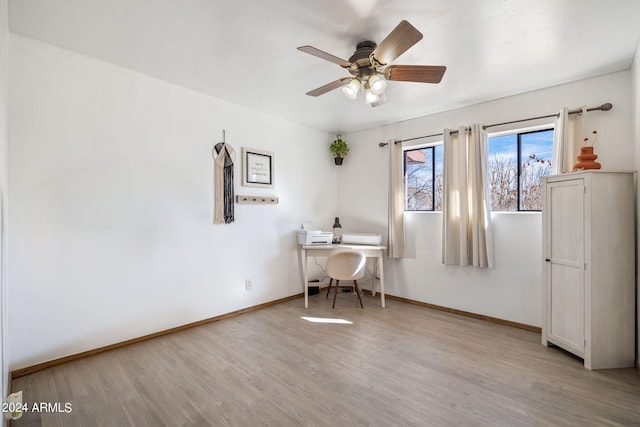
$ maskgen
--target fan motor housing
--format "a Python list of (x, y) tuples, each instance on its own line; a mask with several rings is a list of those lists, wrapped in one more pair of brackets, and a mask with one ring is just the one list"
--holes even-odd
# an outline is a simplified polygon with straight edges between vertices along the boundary
[(376, 42), (370, 41), (363, 41), (357, 44), (355, 53), (349, 58), (349, 63), (356, 65), (348, 70), (353, 76), (364, 77), (376, 72), (376, 71), (371, 62), (370, 56), (377, 46)]

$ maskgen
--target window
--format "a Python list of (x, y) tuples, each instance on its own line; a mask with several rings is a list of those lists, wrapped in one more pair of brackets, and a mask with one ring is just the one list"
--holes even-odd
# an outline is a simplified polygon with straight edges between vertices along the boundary
[[(550, 174), (554, 131), (551, 127), (542, 130), (516, 131), (491, 135), (488, 140), (488, 169), (491, 204), (491, 211), (537, 211), (541, 209), (542, 197), (541, 178)], [(439, 143), (417, 148), (409, 148), (404, 151), (404, 190), (406, 211), (441, 211), (443, 194), (443, 145)]]
[(489, 157), (489, 166), (488, 170), (491, 198), (491, 206), (493, 211), (534, 211), (541, 210), (542, 196), (541, 178), (551, 173), (551, 162), (553, 147), (553, 129), (540, 130), (499, 135), (490, 137), (488, 141)]
[(443, 154), (442, 144), (419, 148), (409, 149), (404, 151), (404, 178), (405, 210), (410, 211), (438, 211), (442, 210), (443, 166)]

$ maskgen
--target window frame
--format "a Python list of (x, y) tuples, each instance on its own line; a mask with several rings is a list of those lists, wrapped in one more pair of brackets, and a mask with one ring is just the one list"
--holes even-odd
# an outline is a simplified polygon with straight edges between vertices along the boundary
[[(436, 172), (436, 147), (440, 146), (443, 148), (443, 140), (438, 140), (420, 145), (403, 146), (403, 186), (404, 212), (442, 212), (442, 209), (436, 210), (435, 196)], [(431, 149), (431, 173), (432, 193), (432, 204), (431, 209), (408, 209), (407, 190), (407, 183), (406, 179), (407, 169), (407, 159), (406, 152), (422, 150), (424, 149)]]
[[(526, 135), (549, 131), (553, 131), (555, 136), (555, 125), (551, 123), (522, 128), (514, 128), (496, 132), (488, 133), (487, 138), (488, 146), (491, 138), (509, 135), (516, 135), (516, 188), (517, 192), (516, 203), (516, 210), (489, 210), (493, 213), (518, 213), (541, 212), (541, 209), (521, 209), (521, 186), (522, 164), (521, 160), (522, 150), (522, 135)], [(553, 163), (553, 154), (551, 160)], [(491, 206), (493, 205), (493, 201), (491, 201)]]

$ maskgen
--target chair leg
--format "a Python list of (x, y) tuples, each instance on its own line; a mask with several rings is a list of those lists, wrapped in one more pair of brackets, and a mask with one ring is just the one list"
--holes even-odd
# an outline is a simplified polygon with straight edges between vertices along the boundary
[(335, 308), (336, 297), (339, 290), (339, 280), (336, 279), (335, 291), (334, 292), (333, 303), (332, 308)]
[(333, 283), (333, 278), (330, 278), (330, 281), (326, 296), (326, 298), (328, 298), (332, 283)]
[(363, 305), (360, 294), (357, 282), (358, 281), (354, 280), (354, 286), (356, 294), (360, 303), (361, 308), (363, 308)]

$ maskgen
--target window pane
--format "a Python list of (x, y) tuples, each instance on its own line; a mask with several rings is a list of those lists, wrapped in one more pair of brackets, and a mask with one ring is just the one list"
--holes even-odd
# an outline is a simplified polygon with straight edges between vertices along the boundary
[(512, 134), (489, 138), (488, 144), (489, 156), (489, 165), (488, 169), (491, 199), (491, 209), (494, 211), (518, 211), (517, 200), (517, 134)]
[(433, 147), (434, 151), (435, 161), (434, 191), (434, 210), (438, 211), (442, 211), (443, 187), (443, 145), (438, 145)]
[(521, 134), (520, 183), (520, 210), (541, 210), (542, 204), (542, 193), (541, 178), (551, 173), (551, 162), (553, 147), (553, 130), (546, 130), (544, 131), (534, 132)]
[(433, 210), (433, 147), (427, 147), (425, 148), (405, 151), (405, 193), (406, 197), (405, 210)]

